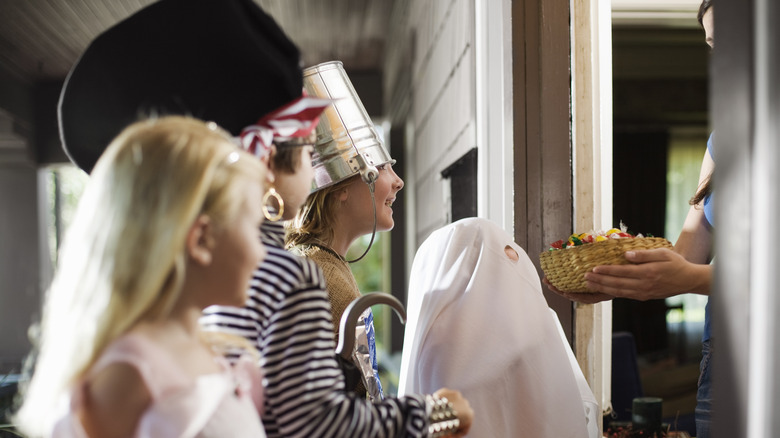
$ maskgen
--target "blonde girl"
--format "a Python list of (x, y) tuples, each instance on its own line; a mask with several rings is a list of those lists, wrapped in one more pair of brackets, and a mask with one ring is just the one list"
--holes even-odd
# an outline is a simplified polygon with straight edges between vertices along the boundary
[(125, 129), (109, 146), (95, 166), (60, 255), (60, 264), (45, 299), (36, 367), (15, 420), (20, 431), (31, 436), (111, 437), (116, 436), (265, 436), (254, 401), (259, 402), (257, 392), (251, 390), (257, 367), (231, 369), (200, 334), (197, 321), (203, 308), (213, 304), (243, 305), (251, 272), (265, 254), (256, 234), (263, 217), (259, 201), (264, 191), (265, 167), (255, 158), (235, 147), (218, 127), (194, 119), (176, 116), (138, 122)]

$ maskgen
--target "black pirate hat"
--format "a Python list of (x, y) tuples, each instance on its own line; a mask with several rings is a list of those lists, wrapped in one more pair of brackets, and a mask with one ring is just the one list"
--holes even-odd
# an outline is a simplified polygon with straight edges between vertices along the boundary
[(235, 135), (268, 113), (302, 95), (302, 78), (299, 51), (270, 16), (251, 0), (162, 0), (143, 9), (99, 35), (87, 48), (69, 74), (61, 94), (58, 112), (61, 138), (66, 152), (74, 163), (89, 173), (108, 143), (127, 125), (144, 117), (169, 114), (183, 114), (214, 122)]

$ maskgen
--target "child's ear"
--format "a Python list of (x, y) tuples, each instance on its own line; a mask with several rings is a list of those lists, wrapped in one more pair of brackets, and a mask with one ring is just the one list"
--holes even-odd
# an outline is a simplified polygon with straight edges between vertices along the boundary
[(275, 168), (273, 159), (277, 153), (276, 145), (271, 145), (268, 153), (262, 156), (259, 160), (265, 165), (267, 170), (266, 175), (266, 179), (268, 184), (272, 184), (275, 180), (275, 176), (274, 174)]
[(212, 259), (212, 250), (214, 243), (209, 217), (205, 215), (200, 215), (191, 226), (188, 232), (186, 242), (186, 246), (189, 257), (196, 262), (205, 266), (210, 264)]

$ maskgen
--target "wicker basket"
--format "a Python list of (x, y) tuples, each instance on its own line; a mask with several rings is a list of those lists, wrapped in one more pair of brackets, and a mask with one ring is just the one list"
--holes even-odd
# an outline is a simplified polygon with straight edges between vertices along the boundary
[(618, 265), (630, 263), (624, 258), (624, 253), (629, 250), (639, 250), (661, 248), (672, 248), (671, 244), (666, 238), (644, 237), (613, 239), (562, 249), (545, 251), (540, 256), (540, 263), (547, 279), (559, 290), (565, 292), (592, 292), (586, 285), (584, 274), (596, 266), (605, 265)]

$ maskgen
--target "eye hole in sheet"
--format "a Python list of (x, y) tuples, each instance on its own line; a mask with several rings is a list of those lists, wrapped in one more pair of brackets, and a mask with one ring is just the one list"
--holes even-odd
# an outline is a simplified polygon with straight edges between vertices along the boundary
[(517, 252), (509, 245), (506, 245), (504, 249), (504, 250), (506, 254), (509, 259), (515, 262), (519, 261), (519, 256)]

